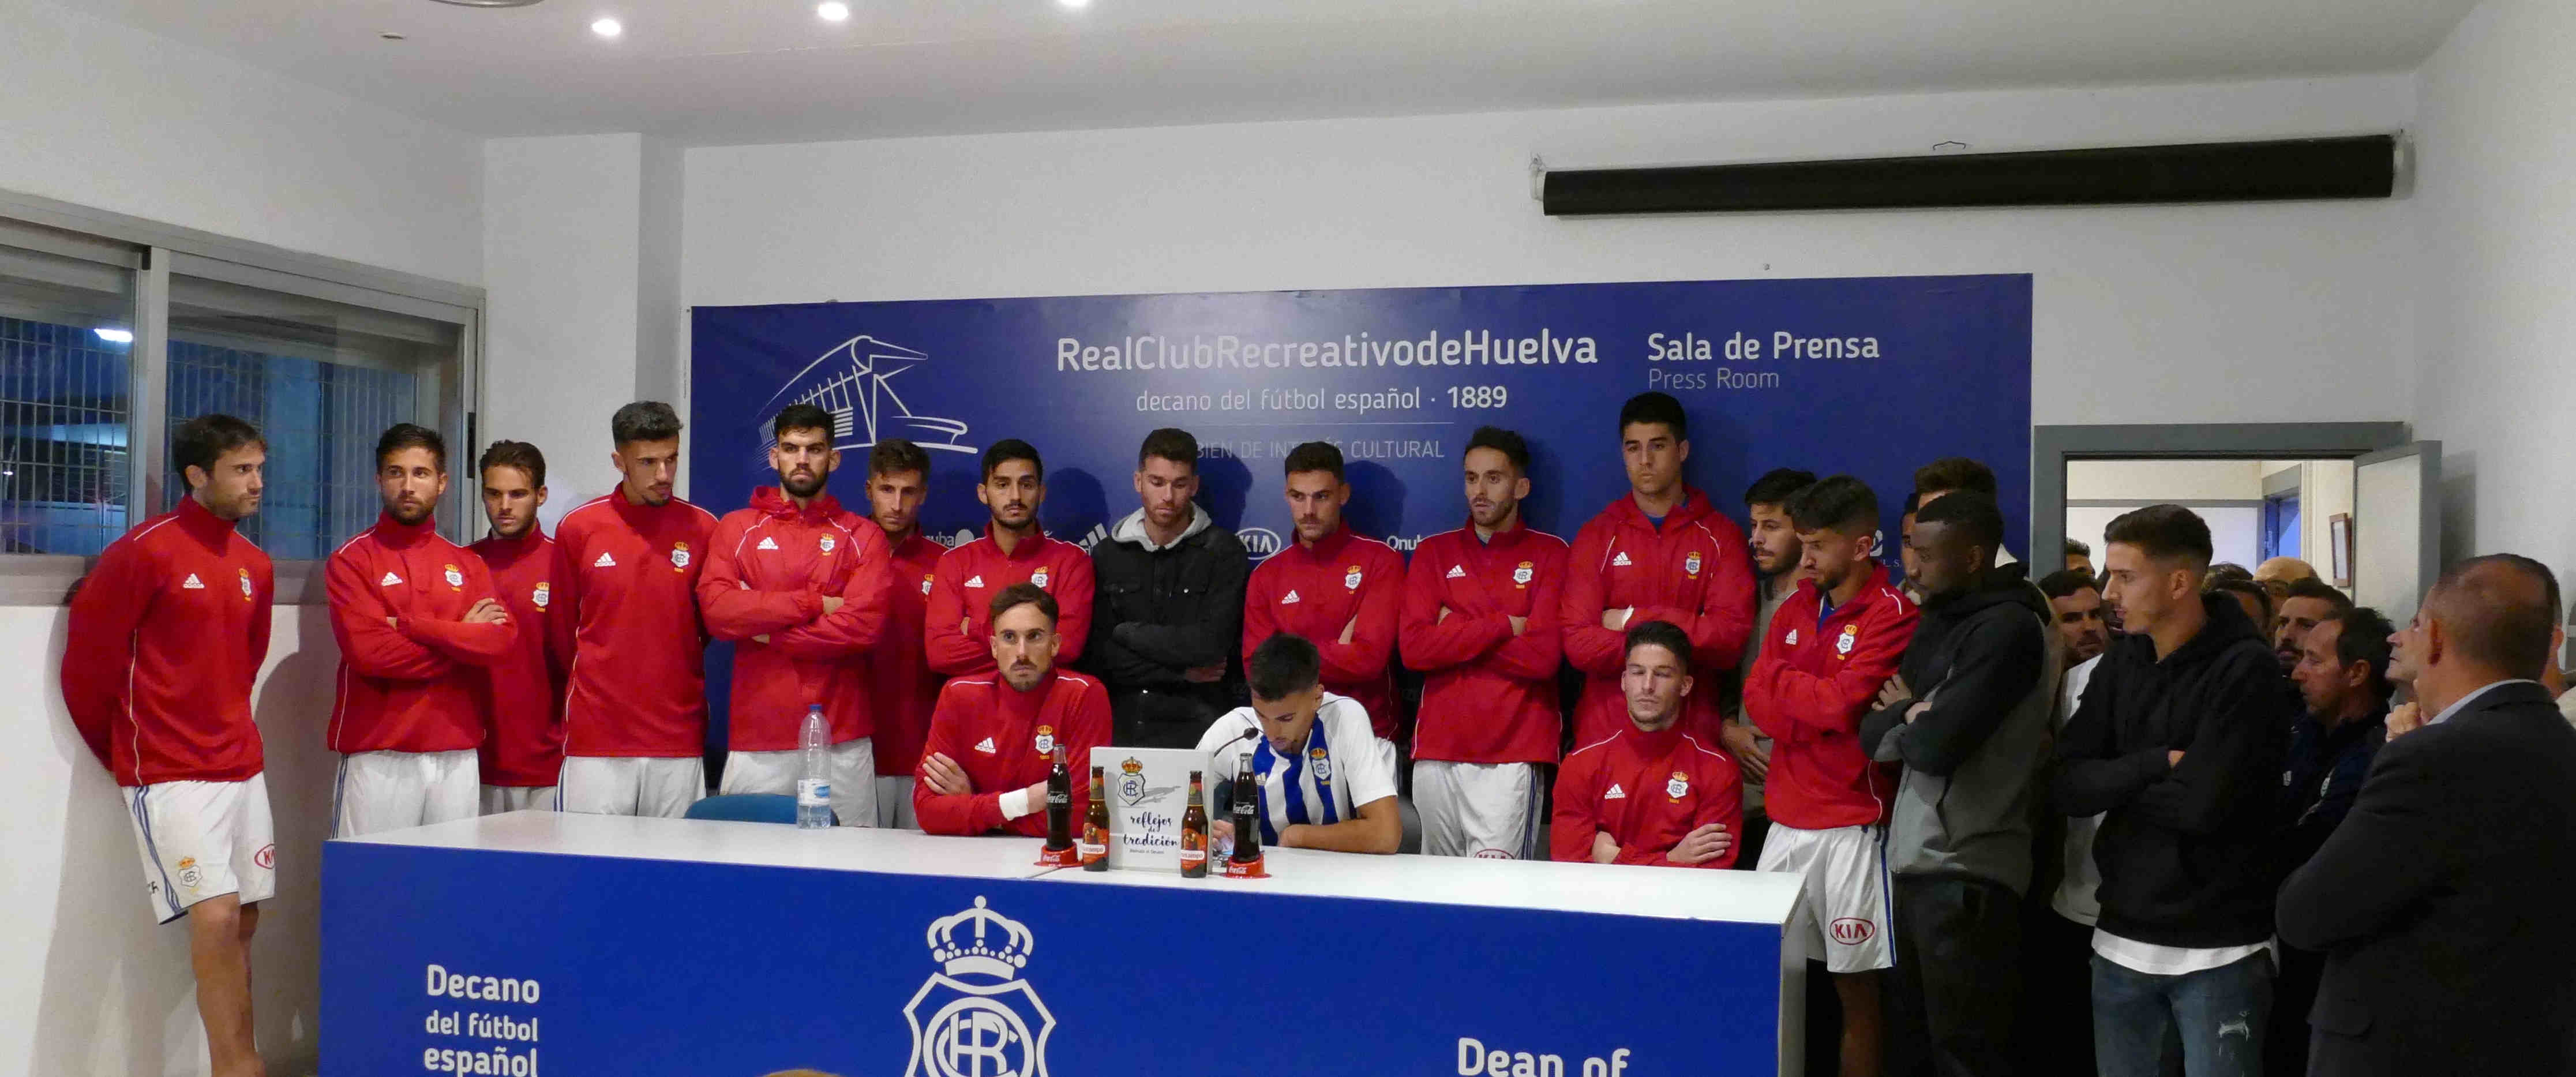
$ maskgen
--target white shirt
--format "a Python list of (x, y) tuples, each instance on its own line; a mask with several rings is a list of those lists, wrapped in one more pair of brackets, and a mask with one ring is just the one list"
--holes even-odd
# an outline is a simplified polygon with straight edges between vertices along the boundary
[[(1299, 774), (1296, 795), (1303, 799), (1308, 824), (1325, 823), (1324, 790), (1328, 788), (1335, 821), (1356, 819), (1355, 807), (1397, 794), (1394, 744), (1375, 736), (1366, 709), (1356, 701), (1326, 691), (1308, 740), (1308, 757), (1296, 761)], [(1257, 752), (1260, 738), (1242, 739), (1245, 730), (1259, 731), (1260, 721), (1251, 707), (1239, 707), (1218, 718), (1206, 731), (1197, 747), (1211, 755), (1209, 774), (1221, 779), (1233, 778), (1246, 756)], [(1269, 771), (1258, 776), (1263, 786), (1263, 803), (1274, 829), (1289, 825), (1285, 785), (1292, 761), (1274, 752)]]
[[(2100, 913), (2097, 892), (2100, 882), (2099, 869), (2092, 857), (2092, 843), (2102, 815), (2068, 819), (2064, 845), (2064, 876), (2051, 901), (2052, 909), (2069, 920), (2087, 926), (2094, 926)], [(2061, 732), (2080, 704), (2086, 685), (2102, 659), (2098, 655), (2070, 669), (2064, 677), (2055, 725)]]

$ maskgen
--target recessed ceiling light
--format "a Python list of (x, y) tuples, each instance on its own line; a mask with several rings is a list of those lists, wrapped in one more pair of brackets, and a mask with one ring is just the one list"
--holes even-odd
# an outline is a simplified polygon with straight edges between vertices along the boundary
[(851, 11), (848, 5), (838, 0), (829, 0), (819, 5), (816, 10), (819, 17), (828, 22), (842, 22), (850, 19)]
[(1080, 9), (1088, 6), (1090, 0), (1058, 0), (1059, 4), (1064, 7), (1072, 9)]
[(605, 38), (617, 38), (622, 34), (623, 28), (621, 23), (616, 18), (603, 17), (594, 21), (590, 26), (591, 31), (596, 35)]

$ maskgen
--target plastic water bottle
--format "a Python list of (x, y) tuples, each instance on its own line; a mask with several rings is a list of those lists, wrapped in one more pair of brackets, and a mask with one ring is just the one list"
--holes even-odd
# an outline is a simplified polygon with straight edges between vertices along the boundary
[(797, 785), (797, 825), (802, 829), (827, 829), (833, 826), (831, 801), (832, 793), (828, 770), (830, 732), (821, 705), (811, 705), (802, 727), (800, 776)]

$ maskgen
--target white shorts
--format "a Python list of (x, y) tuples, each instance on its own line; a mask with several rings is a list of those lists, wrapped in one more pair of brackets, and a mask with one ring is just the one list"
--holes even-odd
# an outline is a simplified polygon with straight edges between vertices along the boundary
[(1413, 798), (1423, 827), (1422, 854), (1497, 859), (1541, 859), (1537, 844), (1545, 836), (1540, 818), (1542, 793), (1535, 763), (1488, 764), (1418, 760), (1413, 767)]
[[(876, 780), (872, 739), (863, 737), (833, 745), (827, 752), (827, 777), (831, 785), (831, 801), (838, 825), (856, 827), (877, 826)], [(802, 751), (736, 751), (729, 753), (718, 791), (722, 794), (771, 793), (795, 795), (802, 768)]]
[(700, 757), (587, 757), (567, 755), (557, 785), (559, 811), (579, 813), (674, 818), (684, 817), (689, 806), (705, 796), (703, 761)]
[(479, 758), (473, 749), (432, 753), (377, 751), (343, 755), (334, 787), (332, 837), (344, 838), (471, 818), (479, 814)]
[(158, 923), (174, 921), (199, 901), (236, 893), (244, 906), (264, 900), (275, 894), (275, 850), (271, 809), (263, 772), (237, 782), (181, 781), (121, 788), (142, 860), (151, 907)]
[(523, 810), (558, 810), (557, 786), (496, 786), (487, 784), (481, 786), (480, 802), (482, 815), (494, 815)]
[(1872, 825), (1808, 831), (1773, 822), (1760, 855), (1759, 870), (1802, 874), (1806, 878), (1802, 898), (1785, 929), (1784, 950), (1824, 962), (1831, 973), (1850, 973), (1889, 968), (1892, 962), (1889, 882), (1884, 860), (1883, 827)]
[(893, 776), (881, 775), (875, 778), (876, 812), (876, 825), (881, 828), (920, 829), (912, 801), (915, 779), (909, 775)]

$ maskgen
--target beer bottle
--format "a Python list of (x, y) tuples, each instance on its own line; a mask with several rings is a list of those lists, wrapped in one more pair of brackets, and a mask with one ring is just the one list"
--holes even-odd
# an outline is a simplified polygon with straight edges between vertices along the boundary
[(1103, 872), (1109, 869), (1107, 858), (1110, 825), (1106, 789), (1102, 766), (1095, 765), (1091, 769), (1090, 799), (1079, 851), (1082, 869), (1086, 871)]
[(1248, 864), (1261, 859), (1261, 833), (1259, 823), (1259, 785), (1254, 773), (1252, 761), (1253, 753), (1246, 753), (1240, 763), (1232, 790), (1232, 821), (1234, 832), (1234, 843), (1230, 861), (1237, 864)]
[(1189, 800), (1182, 822), (1180, 855), (1181, 873), (1186, 878), (1204, 878), (1207, 872), (1209, 819), (1205, 810), (1201, 770), (1190, 772)]
[(1072, 849), (1073, 843), (1070, 833), (1070, 778), (1065, 747), (1060, 741), (1054, 748), (1052, 765), (1047, 784), (1046, 803), (1048, 831), (1045, 847), (1046, 851), (1060, 853)]

